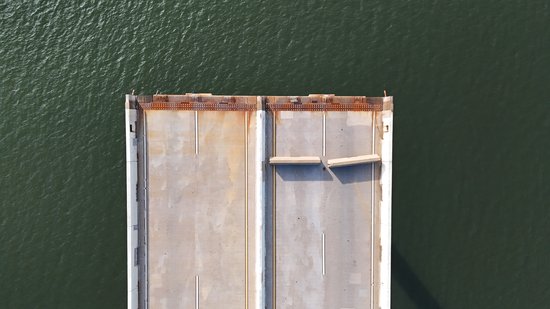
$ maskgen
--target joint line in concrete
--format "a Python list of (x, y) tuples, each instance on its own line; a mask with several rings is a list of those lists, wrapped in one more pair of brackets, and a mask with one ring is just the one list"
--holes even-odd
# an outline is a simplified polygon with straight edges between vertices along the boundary
[[(370, 301), (370, 309), (374, 308), (374, 256), (375, 244), (374, 246), (375, 238), (375, 223), (374, 219), (375, 211), (375, 164), (371, 164), (371, 184), (372, 182), (371, 190), (371, 238), (370, 269), (371, 294)], [(372, 150), (371, 153), (376, 155), (375, 142), (376, 113), (372, 110), (372, 125), (371, 123), (372, 131), (372, 142), (371, 146)]]
[(195, 309), (199, 309), (199, 277), (197, 274), (195, 277)]
[(198, 111), (196, 111), (194, 112), (194, 116), (195, 122), (194, 120), (195, 130), (195, 154), (198, 154), (199, 152), (199, 136), (198, 119)]
[(325, 276), (326, 274), (326, 265), (325, 248), (326, 248), (325, 243), (325, 234), (323, 231), (322, 236), (322, 275)]
[(249, 284), (248, 275), (249, 271), (248, 258), (248, 112), (245, 111), (244, 124), (245, 154), (245, 167), (244, 171), (245, 175), (245, 232), (245, 309), (248, 309), (249, 300), (248, 299), (248, 294)]
[(322, 155), (325, 156), (326, 156), (326, 111), (323, 111), (323, 121), (322, 128), (323, 126), (322, 139)]

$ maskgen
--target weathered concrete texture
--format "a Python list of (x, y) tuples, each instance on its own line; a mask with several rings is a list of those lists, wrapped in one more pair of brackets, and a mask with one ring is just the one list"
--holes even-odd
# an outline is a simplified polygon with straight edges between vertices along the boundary
[(128, 286), (129, 308), (172, 308), (307, 309), (312, 308), (329, 309), (390, 308), (391, 181), (392, 98), (342, 97), (327, 95), (291, 97), (213, 96), (205, 93), (146, 97), (127, 96), (127, 122), (128, 164)]
[[(198, 289), (200, 308), (246, 308), (248, 296), (251, 308), (254, 299), (246, 289), (253, 291), (253, 274), (246, 279), (249, 261), (253, 260), (253, 250), (247, 250), (247, 245), (254, 244), (254, 208), (246, 206), (254, 204), (254, 171), (251, 163), (254, 157), (255, 143), (254, 132), (251, 127), (255, 120), (255, 112), (235, 111), (226, 112), (208, 111), (198, 112), (198, 132), (195, 134), (195, 111), (153, 111), (146, 111), (148, 166), (148, 290), (149, 308), (195, 308), (195, 294)], [(198, 136), (198, 155), (196, 151), (195, 136)]]
[[(275, 308), (371, 308), (372, 263), (372, 202), (379, 202), (372, 195), (380, 171), (371, 164), (342, 167), (333, 170), (326, 167), (327, 159), (373, 154), (372, 112), (327, 112), (323, 122), (323, 112), (304, 112), (282, 111), (275, 113), (275, 126), (270, 137), (275, 139), (276, 149), (272, 155), (283, 156), (320, 156), (324, 163), (316, 166), (277, 166), (275, 178), (275, 196), (273, 208), (275, 213), (275, 249), (276, 255), (275, 274)], [(322, 154), (324, 147), (326, 154)]]

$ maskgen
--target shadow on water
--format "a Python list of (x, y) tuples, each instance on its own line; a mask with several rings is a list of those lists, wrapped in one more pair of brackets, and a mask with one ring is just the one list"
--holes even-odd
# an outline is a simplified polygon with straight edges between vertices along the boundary
[(440, 309), (442, 308), (435, 298), (431, 294), (427, 288), (417, 276), (404, 258), (394, 245), (392, 247), (392, 277), (402, 288), (415, 305), (419, 308), (426, 309)]

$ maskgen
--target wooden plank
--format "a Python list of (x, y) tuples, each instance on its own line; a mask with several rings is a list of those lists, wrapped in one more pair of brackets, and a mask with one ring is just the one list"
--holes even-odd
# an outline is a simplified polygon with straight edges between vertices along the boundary
[(312, 165), (318, 164), (322, 163), (320, 157), (310, 156), (305, 156), (301, 157), (271, 157), (269, 162), (273, 165)]
[(364, 155), (352, 157), (340, 158), (335, 159), (331, 159), (327, 161), (328, 165), (328, 167), (341, 167), (357, 165), (362, 164), (366, 164), (380, 161), (380, 156), (376, 154), (372, 154), (368, 155)]

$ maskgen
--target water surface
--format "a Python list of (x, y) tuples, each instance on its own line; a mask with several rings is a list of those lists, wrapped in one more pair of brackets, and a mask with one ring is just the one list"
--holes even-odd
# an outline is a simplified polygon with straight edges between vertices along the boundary
[(0, 308), (124, 308), (126, 300), (126, 259), (124, 134), (123, 95), (134, 89), (139, 93), (213, 92), (223, 94), (287, 94), (334, 93), (341, 95), (382, 95), (385, 88), (395, 97), (394, 174), (394, 270), (392, 294), (393, 308), (550, 308), (550, 227), (550, 162), (550, 2), (541, 0), (425, 1), (392, 0), (360, 1), (337, 0), (313, 1), (107, 1), (4, 1), (0, 1), (0, 258)]

